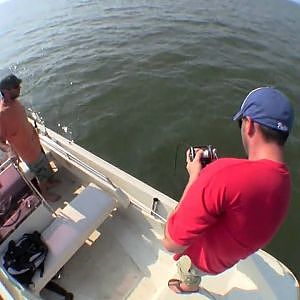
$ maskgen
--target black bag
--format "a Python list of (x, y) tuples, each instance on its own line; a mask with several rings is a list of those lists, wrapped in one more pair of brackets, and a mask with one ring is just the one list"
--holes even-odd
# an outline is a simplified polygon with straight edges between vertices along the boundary
[(8, 248), (3, 257), (3, 265), (7, 272), (19, 282), (24, 285), (28, 285), (32, 283), (32, 279), (35, 273), (39, 268), (40, 272), (40, 276), (43, 277), (44, 266), (44, 262), (47, 256), (48, 248), (46, 244), (42, 240), (39, 232), (35, 231), (31, 234), (27, 233), (23, 235), (21, 239), (16, 242), (12, 240), (8, 243)]

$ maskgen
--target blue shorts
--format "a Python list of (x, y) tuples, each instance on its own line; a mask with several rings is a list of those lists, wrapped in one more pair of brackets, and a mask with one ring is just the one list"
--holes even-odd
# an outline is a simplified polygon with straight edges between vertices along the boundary
[(48, 180), (52, 177), (54, 173), (44, 152), (41, 152), (40, 156), (39, 156), (38, 160), (33, 163), (27, 163), (28, 166), (31, 172), (33, 172), (36, 176), (38, 178), (39, 182), (44, 182)]

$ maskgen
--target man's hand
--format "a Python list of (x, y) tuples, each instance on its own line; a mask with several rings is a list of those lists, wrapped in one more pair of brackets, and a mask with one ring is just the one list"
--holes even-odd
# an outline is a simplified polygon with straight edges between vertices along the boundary
[(12, 160), (17, 164), (21, 163), (20, 162), (20, 159), (17, 153), (11, 148), (10, 149), (8, 155), (11, 160)]
[(10, 151), (10, 145), (6, 143), (1, 141), (0, 144), (0, 150), (2, 150), (2, 151), (7, 153), (8, 152)]
[(196, 153), (194, 160), (191, 161), (190, 158), (189, 154), (190, 150), (188, 149), (186, 152), (186, 161), (187, 163), (186, 168), (189, 174), (189, 183), (190, 183), (194, 182), (199, 175), (202, 169), (202, 165), (200, 161), (201, 157), (203, 153), (203, 150), (199, 148), (197, 148), (195, 149)]

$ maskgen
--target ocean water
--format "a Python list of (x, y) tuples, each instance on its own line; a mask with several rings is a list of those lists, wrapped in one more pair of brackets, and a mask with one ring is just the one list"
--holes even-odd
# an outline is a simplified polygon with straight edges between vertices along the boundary
[(290, 167), (293, 179), (293, 195), (288, 217), (267, 250), (282, 261), (299, 276), (300, 272), (299, 198), (300, 194), (299, 183), (300, 124), (299, 120), (300, 100), (299, 68), (300, 62), (300, 1), (276, 0), (173, 1), (169, 0), (152, 1), (132, 0), (107, 1), (85, 0), (77, 1), (51, 0), (9, 0), (0, 2), (1, 17), (0, 24), (1, 49), (0, 56), (0, 76), (12, 71), (23, 79), (21, 99), (27, 107), (39, 112), (49, 127), (63, 134), (108, 161), (174, 198), (179, 200), (187, 179), (184, 162), (185, 148), (191, 144), (211, 144), (216, 147), (220, 156), (231, 156), (244, 157), (239, 130), (231, 118), (249, 91), (259, 86), (272, 85), (283, 91), (290, 99), (294, 106), (296, 116), (294, 129), (286, 148), (286, 160)]

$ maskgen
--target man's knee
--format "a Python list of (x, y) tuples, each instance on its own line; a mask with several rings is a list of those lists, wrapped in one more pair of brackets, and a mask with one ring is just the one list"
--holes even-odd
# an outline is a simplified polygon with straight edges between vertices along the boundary
[(190, 259), (187, 255), (185, 255), (181, 257), (177, 263), (178, 273), (180, 277), (180, 280), (187, 285), (200, 285), (201, 279), (203, 272), (202, 272), (193, 265)]

